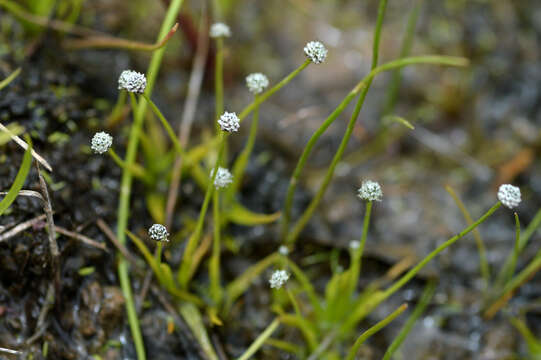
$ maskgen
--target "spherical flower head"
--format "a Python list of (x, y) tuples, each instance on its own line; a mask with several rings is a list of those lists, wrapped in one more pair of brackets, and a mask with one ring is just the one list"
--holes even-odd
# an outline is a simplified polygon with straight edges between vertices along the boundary
[(349, 243), (349, 246), (351, 250), (355, 250), (359, 249), (360, 245), (360, 242), (356, 240), (354, 240)]
[(369, 180), (363, 182), (361, 186), (358, 190), (358, 197), (363, 200), (370, 201), (381, 201), (383, 194), (381, 187), (377, 182)]
[(223, 112), (225, 113), (220, 116), (218, 123), (219, 124), (222, 131), (231, 132), (229, 133), (236, 132), (237, 132), (240, 126), (240, 121), (236, 114), (236, 113)]
[(148, 233), (150, 238), (156, 241), (168, 241), (169, 234), (165, 226), (161, 224), (154, 224), (149, 228)]
[(252, 73), (246, 77), (246, 84), (250, 92), (254, 94), (259, 94), (264, 91), (264, 89), (268, 87), (269, 83), (268, 79), (264, 74), (260, 73)]
[(304, 52), (307, 57), (314, 63), (316, 64), (320, 64), (324, 62), (326, 58), (328, 52), (324, 45), (321, 42), (317, 41), (309, 41), (304, 48)]
[(515, 186), (508, 184), (502, 184), (499, 188), (497, 195), (498, 200), (505, 206), (511, 209), (515, 208), (520, 204), (521, 200), (521, 193), (519, 188)]
[(278, 252), (282, 255), (285, 256), (289, 255), (289, 248), (287, 246), (283, 245), (282, 244), (279, 248)]
[(97, 132), (93, 137), (91, 141), (91, 148), (95, 153), (102, 154), (108, 151), (108, 150), (112, 145), (113, 140), (112, 136), (105, 132)]
[(229, 26), (225, 24), (220, 22), (221, 23), (216, 23), (210, 26), (210, 37), (214, 38), (223, 37), (229, 37), (231, 36), (231, 32)]
[[(224, 188), (226, 187), (233, 182), (233, 177), (229, 170), (221, 167), (219, 167), (215, 178), (214, 183), (216, 189)], [(212, 177), (213, 175), (214, 169), (212, 169), (211, 172), (210, 176)]]
[(278, 288), (280, 288), (286, 283), (289, 278), (289, 274), (284, 270), (276, 270), (272, 275), (269, 281), (271, 289), (272, 288), (280, 289)]
[(129, 92), (140, 94), (144, 93), (147, 83), (145, 75), (141, 73), (135, 71), (129, 70), (124, 70), (121, 74), (118, 80), (118, 90), (125, 90)]

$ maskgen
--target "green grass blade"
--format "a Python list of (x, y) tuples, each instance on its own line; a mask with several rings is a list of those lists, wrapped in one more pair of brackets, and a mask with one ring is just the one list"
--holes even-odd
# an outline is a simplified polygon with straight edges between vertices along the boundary
[(393, 341), (387, 350), (384, 356), (383, 360), (391, 360), (392, 356), (398, 349), (402, 344), (412, 329), (415, 323), (422, 314), (426, 308), (430, 301), (434, 293), (436, 287), (434, 282), (430, 282), (425, 288), (423, 293), (419, 302), (415, 308), (412, 314), (408, 319), (396, 338)]
[(24, 184), (30, 170), (32, 159), (31, 151), (32, 147), (31, 142), (29, 137), (27, 137), (26, 140), (29, 145), (23, 156), (23, 160), (15, 179), (7, 194), (4, 198), (0, 203), (0, 215), (2, 215), (9, 207), (17, 197)]

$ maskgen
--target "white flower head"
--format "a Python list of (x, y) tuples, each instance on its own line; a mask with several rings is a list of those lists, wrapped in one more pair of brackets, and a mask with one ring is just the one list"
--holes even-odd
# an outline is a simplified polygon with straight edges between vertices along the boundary
[(214, 38), (223, 37), (229, 37), (231, 36), (231, 32), (229, 26), (223, 23), (219, 22), (212, 25), (211, 24), (209, 35), (210, 33), (210, 37)]
[(271, 289), (272, 288), (280, 289), (278, 288), (280, 288), (286, 283), (289, 278), (289, 274), (284, 270), (276, 270), (272, 275), (269, 281)]
[(113, 140), (112, 136), (105, 132), (97, 132), (93, 137), (91, 141), (91, 148), (95, 153), (102, 154), (108, 151), (108, 150), (112, 145)]
[(246, 84), (250, 92), (254, 94), (259, 94), (264, 91), (264, 89), (268, 87), (269, 83), (268, 79), (264, 74), (260, 73), (252, 73), (246, 77)]
[(360, 242), (356, 240), (354, 240), (349, 243), (349, 245), (350, 249), (355, 250), (359, 249), (360, 245)]
[(149, 228), (148, 233), (150, 237), (150, 238), (156, 241), (168, 241), (169, 234), (165, 226), (161, 224), (154, 224)]
[[(233, 177), (231, 173), (230, 173), (228, 169), (220, 167), (218, 167), (218, 169), (214, 182), (215, 188), (217, 189), (226, 187), (233, 182)], [(210, 175), (212, 178), (214, 171), (214, 169), (212, 169)]]
[(383, 194), (381, 187), (377, 182), (369, 180), (365, 180), (362, 184), (358, 191), (358, 197), (363, 200), (370, 201), (381, 201)]
[(287, 246), (283, 245), (281, 245), (278, 250), (278, 251), (281, 255), (285, 256), (289, 255), (289, 248)]
[(135, 71), (129, 70), (124, 70), (121, 74), (118, 80), (118, 90), (125, 90), (129, 92), (140, 94), (144, 93), (147, 84), (147, 80), (144, 74)]
[(230, 132), (237, 132), (240, 126), (240, 121), (235, 112), (230, 113), (226, 111), (220, 117), (218, 121), (218, 123), (220, 126), (222, 131)]
[(326, 58), (328, 52), (325, 46), (321, 42), (317, 41), (310, 41), (305, 45), (304, 50), (305, 55), (315, 64), (320, 64), (324, 62)]
[(521, 193), (519, 188), (515, 186), (508, 184), (502, 184), (499, 188), (497, 195), (498, 200), (505, 206), (511, 209), (515, 208), (520, 204), (521, 200)]

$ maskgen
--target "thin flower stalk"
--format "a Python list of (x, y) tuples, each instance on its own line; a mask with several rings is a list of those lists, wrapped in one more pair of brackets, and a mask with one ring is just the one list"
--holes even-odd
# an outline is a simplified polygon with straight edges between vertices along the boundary
[(351, 348), (345, 360), (354, 360), (357, 353), (361, 345), (370, 337), (379, 331), (386, 326), (404, 312), (408, 308), (407, 304), (403, 304), (392, 313), (382, 320), (367, 330), (362, 334), (358, 338), (354, 344)]
[[(490, 284), (490, 270), (486, 255), (486, 250), (485, 246), (478, 229), (473, 230), (473, 235), (475, 240), (479, 255), (480, 269), (481, 274), (485, 283), (485, 287), (488, 288)], [(446, 190), (452, 197), (463, 216), (466, 221), (467, 225), (470, 225), (473, 221), (472, 217), (467, 209), (464, 204), (455, 192), (450, 186), (446, 186)]]
[[(465, 66), (469, 63), (466, 58), (431, 55), (424, 56), (412, 57), (391, 61), (372, 70), (365, 78), (360, 81), (341, 103), (316, 131), (309, 140), (296, 166), (289, 185), (283, 212), (282, 235), (288, 244), (293, 244), (302, 230), (310, 219), (323, 196), (334, 174), (335, 169), (341, 159), (353, 131), (356, 120), (364, 102), (370, 84), (374, 77), (383, 72), (415, 64), (431, 64), (453, 66)], [(362, 91), (354, 111), (351, 117), (344, 135), (337, 151), (330, 165), (322, 183), (318, 191), (306, 210), (290, 232), (288, 230), (294, 193), (302, 171), (315, 144), (327, 129), (345, 109), (347, 105)]]
[[(126, 306), (128, 318), (136, 350), (138, 360), (145, 360), (146, 356), (138, 319), (128, 274), (129, 270), (127, 260), (120, 254), (118, 264), (119, 281), (126, 301)], [(124, 245), (126, 241), (126, 237), (125, 233), (129, 215), (131, 191), (133, 176), (130, 171), (124, 170), (122, 175), (120, 187), (120, 194), (118, 206), (117, 225), (117, 238), (120, 244)], [(146, 108), (146, 102), (142, 100), (134, 111), (134, 121), (131, 129), (126, 156), (126, 163), (129, 169), (134, 164), (140, 134)], [(174, 24), (183, 2), (183, 0), (172, 0), (168, 8), (160, 29), (158, 39), (162, 39), (167, 34)], [(153, 52), (149, 67), (147, 73), (148, 74), (146, 92), (150, 95), (156, 78), (158, 74), (165, 49), (165, 46)], [(132, 95), (132, 104), (135, 108), (135, 97)]]
[(159, 109), (149, 97), (147, 94), (142, 94), (142, 95), (148, 103), (150, 105), (151, 109), (158, 118), (164, 127), (168, 135), (172, 142), (176, 152), (181, 156), (185, 156), (185, 151), (183, 147), (180, 143), (174, 131), (167, 120)]
[(392, 295), (409, 281), (427, 264), (435, 257), (458, 240), (472, 231), (487, 219), (497, 210), (501, 207), (502, 203), (498, 201), (495, 205), (491, 207), (488, 211), (477, 220), (457, 234), (446, 241), (435, 249), (415, 266), (405, 274), (391, 286), (384, 291), (380, 297), (378, 297), (378, 304), (380, 303)]
[[(249, 135), (246, 144), (244, 148), (238, 157), (233, 166), (233, 176), (235, 180), (232, 185), (227, 191), (227, 195), (230, 200), (240, 187), (247, 164), (254, 147), (257, 134), (259, 118), (259, 105), (254, 108), (252, 118), (252, 122), (250, 128)], [(259, 95), (255, 95), (255, 99), (256, 101)]]
[(366, 208), (363, 225), (363, 229), (360, 241), (359, 242), (359, 247), (356, 249), (354, 248), (351, 250), (353, 255), (352, 259), (350, 283), (350, 294), (354, 292), (360, 275), (362, 262), (362, 257), (367, 237), (371, 214), (372, 206), (373, 202), (369, 200), (366, 204)]
[(210, 293), (212, 299), (216, 305), (220, 304), (223, 292), (220, 282), (220, 269), (221, 237), (220, 208), (220, 193), (216, 189), (213, 193), (213, 223), (214, 221), (213, 230), (213, 240), (211, 257), (209, 263)]
[(507, 283), (512, 277), (515, 271), (518, 258), (520, 251), (520, 232), (521, 234), (520, 223), (519, 218), (517, 213), (515, 211), (514, 215), (515, 219), (515, 230), (516, 235), (514, 245), (514, 247), (511, 259), (511, 263), (509, 271), (505, 276), (504, 279), (504, 283)]
[(192, 269), (193, 257), (200, 239), (202, 232), (205, 218), (212, 195), (215, 189), (214, 181), (215, 181), (220, 163), (220, 160), (224, 151), (227, 135), (221, 131), (220, 135), (221, 139), (220, 141), (219, 150), (215, 165), (213, 169), (211, 179), (208, 183), (203, 204), (201, 208), (196, 228), (188, 240), (186, 248), (183, 257), (183, 259), (178, 272), (178, 280), (182, 288), (186, 289), (195, 269)]
[(310, 59), (308, 59), (303, 63), (296, 69), (289, 74), (283, 79), (274, 86), (268, 90), (262, 93), (251, 103), (244, 108), (240, 113), (238, 117), (241, 122), (245, 118), (259, 106), (275, 93), (290, 82), (303, 70), (310, 64), (312, 63)]
[[(219, 119), (220, 115), (224, 112), (224, 106), (223, 73), (223, 54), (224, 50), (223, 37), (217, 37), (216, 40), (215, 72), (214, 76), (215, 94), (215, 119)], [(220, 131), (220, 127), (216, 122), (216, 130), (218, 134)]]
[[(125, 234), (129, 213), (129, 204), (131, 191), (132, 173), (128, 170), (134, 164), (143, 120), (143, 116), (135, 116), (137, 107), (137, 102), (133, 93), (130, 93), (131, 102), (134, 113), (134, 121), (131, 128), (126, 154), (126, 167), (123, 171), (120, 190), (119, 204), (117, 218), (117, 236), (118, 240), (121, 244), (125, 244)], [(140, 328), (129, 277), (129, 266), (127, 260), (119, 253), (118, 271), (120, 284), (126, 303), (127, 316), (135, 346), (138, 360), (145, 360), (146, 356)]]

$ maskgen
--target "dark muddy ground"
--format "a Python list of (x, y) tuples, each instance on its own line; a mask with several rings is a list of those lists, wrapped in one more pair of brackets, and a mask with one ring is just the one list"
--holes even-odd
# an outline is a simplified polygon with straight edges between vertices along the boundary
[[(472, 61), (467, 70), (420, 66), (405, 69), (395, 113), (416, 124), (415, 132), (406, 132), (398, 125), (383, 127), (380, 122), (391, 76), (383, 75), (374, 82), (346, 155), (318, 212), (302, 236), (293, 257), (301, 265), (306, 255), (343, 247), (361, 234), (363, 206), (353, 195), (362, 178), (373, 178), (383, 184), (385, 199), (376, 205), (369, 237), (363, 284), (384, 274), (389, 267), (409, 254), (419, 258), (464, 227), (464, 220), (443, 186), (450, 184), (457, 190), (475, 218), (495, 202), (495, 187), (505, 181), (521, 187), (524, 200), (519, 209), (522, 224), (527, 224), (541, 205), (541, 165), (539, 161), (541, 110), (541, 3), (536, 1), (426, 1), (422, 6), (412, 54), (440, 54), (464, 56)], [(52, 275), (44, 220), (0, 244), (0, 347), (22, 350), (40, 360), (45, 341), (50, 359), (84, 359), (95, 353), (106, 359), (135, 359), (135, 355), (116, 273), (115, 249), (95, 223), (100, 218), (114, 228), (121, 172), (109, 158), (90, 155), (88, 145), (91, 135), (102, 127), (116, 100), (116, 78), (125, 67), (144, 71), (149, 54), (107, 50), (66, 51), (59, 45), (63, 37), (51, 31), (30, 35), (10, 15), (0, 11), (0, 79), (22, 65), (22, 76), (0, 93), (0, 120), (4, 124), (17, 121), (31, 134), (35, 147), (54, 167), (49, 184), (56, 225), (107, 244), (108, 253), (61, 235), (58, 239), (61, 252), (61, 294), (42, 327), (36, 327)], [(275, 81), (303, 61), (302, 45), (315, 37), (327, 44), (331, 55), (325, 65), (311, 67), (262, 107), (260, 134), (242, 192), (241, 203), (260, 213), (280, 210), (291, 169), (310, 135), (370, 67), (372, 34), (378, 3), (290, 1), (285, 4), (242, 2), (228, 17), (234, 36), (227, 42), (225, 107), (237, 111), (250, 101), (243, 79), (248, 72), (262, 71)], [(405, 300), (415, 303), (428, 276), (438, 278), (437, 292), (425, 316), (421, 318), (401, 349), (408, 359), (497, 359), (526, 358), (526, 343), (502, 314), (487, 322), (481, 317), (483, 284), (474, 239), (469, 235), (436, 259), (423, 274), (375, 311), (362, 326), (376, 322)], [(268, 306), (271, 300), (264, 278), (249, 290), (225, 327), (210, 330), (213, 339), (231, 357), (238, 355), (273, 318)], [(143, 2), (134, 2), (134, 10), (122, 1), (87, 2), (82, 20), (86, 25), (120, 36), (151, 41), (163, 14), (158, 5), (141, 25)], [(149, 294), (139, 312), (147, 351), (155, 359), (199, 359), (199, 354), (186, 332), (167, 333), (170, 315), (154, 292)], [(175, 127), (180, 118), (193, 51), (174, 36), (153, 96)], [(229, 228), (240, 246), (239, 253), (224, 252), (224, 270), (228, 280), (278, 247), (277, 226), (244, 227)], [(298, 193), (296, 216), (313, 194), (345, 128), (351, 108), (326, 133), (318, 145)], [(502, 210), (480, 227), (494, 274), (513, 247), (514, 225), (511, 211)], [(408, 12), (414, 2), (390, 2), (383, 32), (381, 62), (397, 58)], [(541, 336), (541, 278), (537, 275), (515, 295), (508, 308), (513, 314), (528, 309), (525, 319), (533, 333)], [(43, 214), (38, 200), (20, 197), (0, 220), (0, 226), (10, 227)], [(8, 189), (24, 153), (12, 142), (0, 149), (0, 190)], [(213, 113), (212, 72), (207, 73), (191, 145), (209, 124)], [(144, 200), (145, 187), (136, 181), (129, 229), (142, 230), (150, 223)], [(366, 359), (379, 359), (399, 328), (400, 320), (368, 342)], [(188, 180), (183, 187), (182, 213), (195, 216), (203, 197)], [(327, 263), (305, 267), (322, 289), (330, 273)], [(522, 269), (540, 247), (539, 235), (533, 236), (518, 265)], [(126, 140), (126, 123), (112, 129), (118, 150)], [(257, 358), (286, 359), (287, 355), (266, 347)], [(143, 274), (132, 275), (134, 292), (141, 293)], [(38, 190), (37, 174), (33, 169), (25, 188)], [(377, 139), (384, 130), (396, 140), (386, 145)], [(286, 329), (280, 335), (295, 343), (297, 334)], [(199, 12), (193, 4), (185, 7), (187, 18)], [(232, 146), (232, 155), (242, 147), (244, 136)], [(84, 267), (95, 267), (89, 276), (79, 273)], [(26, 341), (41, 330), (32, 345)]]

